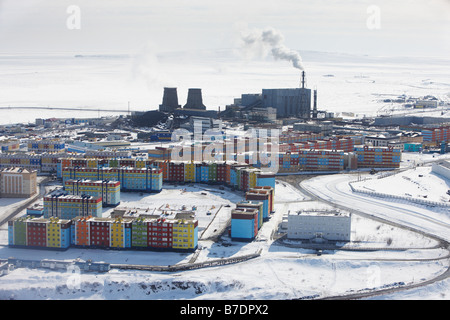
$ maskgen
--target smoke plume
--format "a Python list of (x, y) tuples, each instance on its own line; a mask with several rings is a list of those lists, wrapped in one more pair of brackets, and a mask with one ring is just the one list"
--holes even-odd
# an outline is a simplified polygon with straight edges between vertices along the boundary
[(284, 45), (284, 38), (282, 34), (273, 28), (270, 27), (263, 30), (259, 30), (245, 31), (241, 32), (241, 39), (243, 43), (243, 49), (246, 56), (253, 55), (265, 56), (269, 51), (275, 59), (281, 60), (290, 61), (295, 68), (302, 70), (304, 69), (301, 56), (297, 51), (290, 49)]

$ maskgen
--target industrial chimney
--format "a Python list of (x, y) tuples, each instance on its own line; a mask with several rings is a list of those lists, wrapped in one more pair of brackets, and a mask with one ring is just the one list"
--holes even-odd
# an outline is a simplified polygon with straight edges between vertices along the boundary
[(317, 89), (314, 89), (314, 93), (313, 108), (313, 112), (312, 117), (313, 119), (317, 119), (318, 112), (317, 109)]
[(182, 108), (187, 109), (206, 110), (206, 106), (204, 104), (203, 106), (201, 89), (196, 88), (192, 88), (188, 90), (187, 104)]
[(301, 86), (304, 90), (305, 87), (306, 80), (305, 77), (305, 71), (302, 71), (302, 75)]
[(181, 107), (182, 106), (178, 104), (177, 89), (178, 88), (171, 88), (165, 87), (164, 90), (163, 99), (162, 103), (159, 107), (159, 110), (163, 112), (172, 112), (176, 109)]

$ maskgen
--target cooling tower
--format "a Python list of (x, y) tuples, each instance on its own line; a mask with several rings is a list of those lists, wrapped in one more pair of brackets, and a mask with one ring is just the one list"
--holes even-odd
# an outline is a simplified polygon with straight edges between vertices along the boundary
[(164, 90), (163, 100), (161, 105), (159, 106), (159, 110), (163, 112), (172, 112), (176, 109), (182, 107), (178, 103), (177, 88), (171, 88), (165, 87)]
[(187, 109), (206, 110), (206, 106), (203, 106), (201, 89), (194, 89), (192, 88), (188, 90), (187, 104), (182, 108)]

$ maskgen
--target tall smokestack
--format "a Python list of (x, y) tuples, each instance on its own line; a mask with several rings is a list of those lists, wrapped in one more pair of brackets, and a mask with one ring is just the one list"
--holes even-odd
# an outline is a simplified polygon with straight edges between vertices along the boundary
[(189, 109), (206, 110), (206, 106), (204, 104), (203, 106), (201, 89), (196, 88), (192, 88), (188, 90), (187, 104), (182, 108), (187, 109)]
[(317, 111), (317, 89), (314, 89), (314, 94), (313, 109), (313, 113), (312, 117), (315, 119), (317, 119), (318, 112)]
[(305, 75), (305, 71), (302, 71), (302, 78), (301, 85), (304, 90), (305, 87), (305, 80), (306, 82)]
[(165, 112), (171, 112), (178, 108), (181, 108), (181, 105), (178, 104), (177, 88), (171, 88), (165, 87), (164, 90), (163, 99), (162, 103), (159, 107), (159, 110)]

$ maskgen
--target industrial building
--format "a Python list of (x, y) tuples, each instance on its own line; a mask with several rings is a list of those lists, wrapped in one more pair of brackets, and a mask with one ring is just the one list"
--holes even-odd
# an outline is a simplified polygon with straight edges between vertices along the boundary
[(288, 215), (287, 230), (287, 239), (294, 239), (322, 242), (321, 241), (351, 241), (351, 214), (337, 210), (319, 210), (308, 210), (295, 212)]
[(290, 88), (286, 89), (262, 89), (262, 107), (271, 107), (277, 109), (277, 118), (284, 118), (293, 117), (306, 119), (310, 119), (311, 109), (311, 90), (306, 88)]
[(159, 107), (159, 111), (164, 112), (172, 112), (176, 109), (181, 108), (181, 105), (178, 104), (178, 101), (177, 88), (171, 88), (165, 87), (164, 90), (163, 99), (162, 103)]
[(202, 93), (200, 88), (189, 88), (188, 91), (187, 103), (183, 106), (183, 109), (204, 110), (206, 110), (206, 106), (203, 104)]
[(0, 169), (0, 197), (13, 198), (27, 198), (37, 193), (37, 171), (25, 169), (20, 167), (12, 167), (8, 168)]
[(188, 89), (188, 93), (187, 100), (186, 104), (182, 107), (178, 103), (177, 88), (169, 88), (164, 88), (163, 99), (162, 103), (159, 107), (159, 111), (162, 112), (173, 113), (174, 115), (191, 116), (205, 117), (212, 118), (217, 118), (218, 113), (214, 110), (207, 110), (207, 107), (203, 103), (202, 92), (200, 88), (192, 88)]
[[(315, 90), (314, 94), (314, 109), (311, 111), (311, 101), (312, 103), (311, 89), (306, 88), (305, 72), (302, 72), (301, 86), (297, 88), (263, 89), (261, 94), (242, 94), (240, 99), (235, 99), (235, 104), (227, 107), (226, 113), (230, 113), (232, 114), (236, 111), (235, 107), (237, 103), (239, 107), (242, 107), (238, 114), (242, 112), (248, 112), (262, 108), (272, 108), (276, 110), (276, 118), (287, 118), (291, 117), (304, 119), (317, 118), (317, 94)], [(264, 117), (270, 116), (268, 114), (263, 116)], [(255, 114), (261, 114), (260, 111)]]

